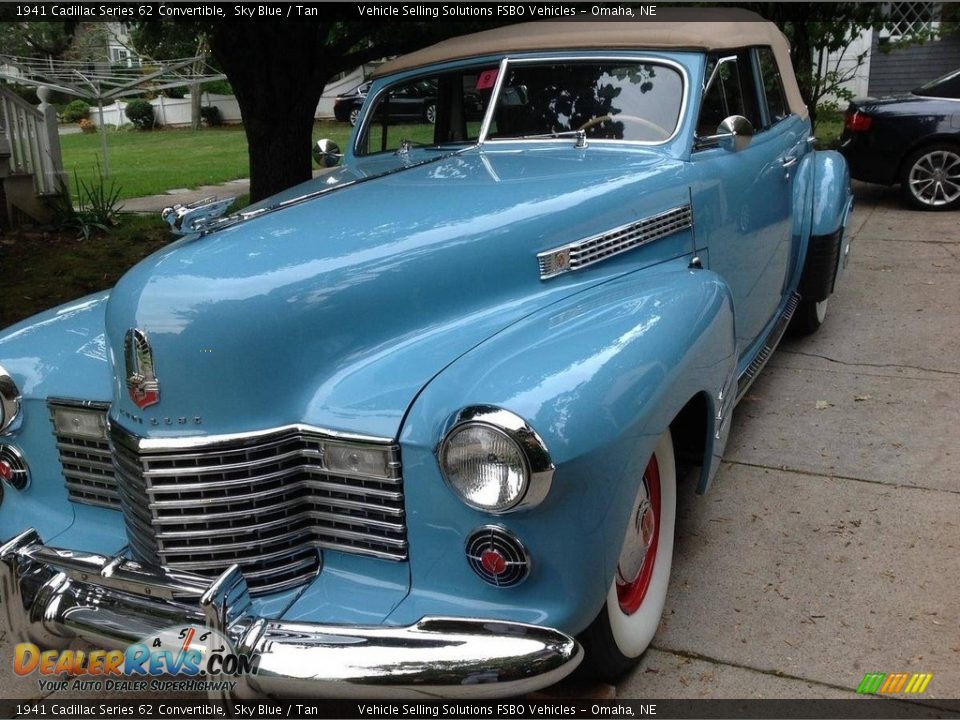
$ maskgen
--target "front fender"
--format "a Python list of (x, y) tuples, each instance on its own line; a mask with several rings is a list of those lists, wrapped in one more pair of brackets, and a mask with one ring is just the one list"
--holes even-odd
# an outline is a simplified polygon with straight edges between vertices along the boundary
[(104, 333), (104, 316), (108, 293), (103, 292), (80, 299), (43, 313), (6, 329), (0, 336), (0, 363), (12, 376), (23, 396), (22, 421), (11, 434), (0, 439), (17, 447), (25, 457), (31, 472), (31, 483), (24, 491), (7, 490), (0, 506), (0, 536), (6, 536), (30, 526), (34, 527), (46, 538), (53, 539), (72, 525), (76, 511), (97, 516), (106, 536), (122, 538), (122, 522), (111, 520), (103, 509), (75, 505), (68, 500), (46, 402), (51, 397), (109, 401), (111, 397), (111, 376)]
[[(413, 404), (401, 432), (413, 591), (391, 616), (389, 622), (404, 623), (428, 613), (462, 614), (482, 608), (485, 615), (550, 625), (575, 633), (583, 630), (600, 608), (614, 571), (630, 506), (655, 441), (692, 396), (706, 393), (711, 417), (717, 416), (715, 400), (735, 371), (736, 357), (731, 295), (725, 283), (713, 272), (689, 269), (684, 258), (631, 274), (573, 296), (525, 318), (467, 353), (432, 381)], [(543, 503), (530, 510), (496, 517), (467, 507), (445, 486), (434, 455), (446, 422), (458, 409), (475, 404), (497, 405), (524, 417), (544, 439), (556, 467), (552, 488)], [(525, 583), (502, 590), (483, 583), (470, 569), (464, 557), (464, 540), (473, 529), (492, 522), (506, 526), (524, 542), (531, 554), (533, 569)]]

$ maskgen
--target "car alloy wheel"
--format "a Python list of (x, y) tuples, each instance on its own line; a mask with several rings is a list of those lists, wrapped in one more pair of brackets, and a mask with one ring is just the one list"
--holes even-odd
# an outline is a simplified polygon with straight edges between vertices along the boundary
[(938, 146), (922, 150), (913, 157), (909, 165), (906, 181), (910, 197), (917, 206), (934, 209), (945, 209), (960, 204), (960, 151), (951, 147)]
[(360, 112), (359, 108), (355, 108), (350, 109), (349, 117), (349, 121), (351, 125), (356, 125), (357, 121), (358, 121)]
[(653, 639), (663, 611), (672, 563), (676, 509), (676, 468), (671, 434), (668, 428), (659, 438), (653, 453), (647, 462), (625, 531), (616, 572), (599, 615), (581, 637), (586, 650), (586, 670), (599, 679), (614, 681), (633, 666)]
[(435, 124), (436, 120), (436, 104), (431, 104), (426, 107), (425, 113), (425, 117), (428, 123)]

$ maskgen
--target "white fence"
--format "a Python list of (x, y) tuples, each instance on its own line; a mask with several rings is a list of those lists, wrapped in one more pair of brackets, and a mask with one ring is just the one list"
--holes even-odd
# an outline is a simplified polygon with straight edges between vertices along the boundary
[[(176, 127), (189, 126), (191, 122), (191, 101), (189, 93), (186, 97), (179, 99), (159, 97), (149, 101), (154, 108), (154, 116), (158, 125)], [(318, 104), (315, 114), (316, 118), (332, 118), (335, 99), (336, 95), (350, 91), (363, 82), (365, 68), (360, 67), (336, 81), (328, 83)], [(204, 92), (202, 98), (202, 107), (211, 106), (219, 108), (222, 120), (226, 123), (238, 123), (242, 121), (239, 106), (234, 95), (219, 95)], [(131, 123), (124, 113), (128, 102), (119, 101), (103, 108), (103, 122), (109, 126), (119, 127)], [(91, 105), (89, 117), (96, 125), (100, 124), (99, 108)]]

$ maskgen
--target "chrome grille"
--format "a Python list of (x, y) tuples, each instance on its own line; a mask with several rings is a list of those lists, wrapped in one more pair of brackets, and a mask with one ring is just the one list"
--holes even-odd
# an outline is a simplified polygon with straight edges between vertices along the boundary
[(240, 564), (252, 592), (275, 591), (300, 584), (319, 572), (319, 548), (331, 548), (393, 560), (408, 558), (403, 491), (397, 446), (389, 446), (389, 478), (330, 472), (324, 465), (323, 446), (332, 438), (309, 428), (293, 427), (254, 435), (216, 440), (192, 447), (171, 448), (157, 447), (157, 439), (144, 443), (115, 425), (110, 429), (115, 466), (120, 478), (120, 496), (131, 546), (141, 560), (213, 577), (234, 563)]
[(692, 226), (692, 215), (690, 205), (678, 207), (621, 227), (560, 247), (538, 254), (538, 260), (541, 279), (547, 279), (571, 271), (580, 269)]
[[(54, 425), (54, 433), (63, 475), (70, 500), (78, 503), (113, 508), (119, 508), (120, 502), (116, 479), (108, 443), (105, 439), (97, 439), (75, 435), (58, 428)], [(108, 405), (88, 402), (50, 401), (49, 406), (52, 414), (55, 406), (68, 407), (91, 412), (99, 412), (106, 416)]]

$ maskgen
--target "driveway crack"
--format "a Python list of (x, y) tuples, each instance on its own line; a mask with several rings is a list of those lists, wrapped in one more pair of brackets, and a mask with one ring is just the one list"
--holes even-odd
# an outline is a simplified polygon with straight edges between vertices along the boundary
[(752, 468), (797, 474), (836, 480), (844, 480), (872, 484), (890, 488), (895, 488), (911, 490), (918, 490), (960, 495), (960, 490), (954, 490), (915, 485), (910, 485), (836, 474), (823, 473), (811, 470), (804, 470), (792, 468), (785, 466), (776, 466), (725, 459), (721, 459), (722, 464), (737, 465)]
[(786, 349), (781, 349), (779, 352), (786, 354), (791, 354), (820, 359), (847, 367), (897, 368), (917, 370), (918, 371), (936, 373), (954, 376), (960, 376), (960, 371), (945, 370), (925, 367), (921, 366), (889, 363), (848, 362), (836, 359), (825, 355), (803, 351)]

